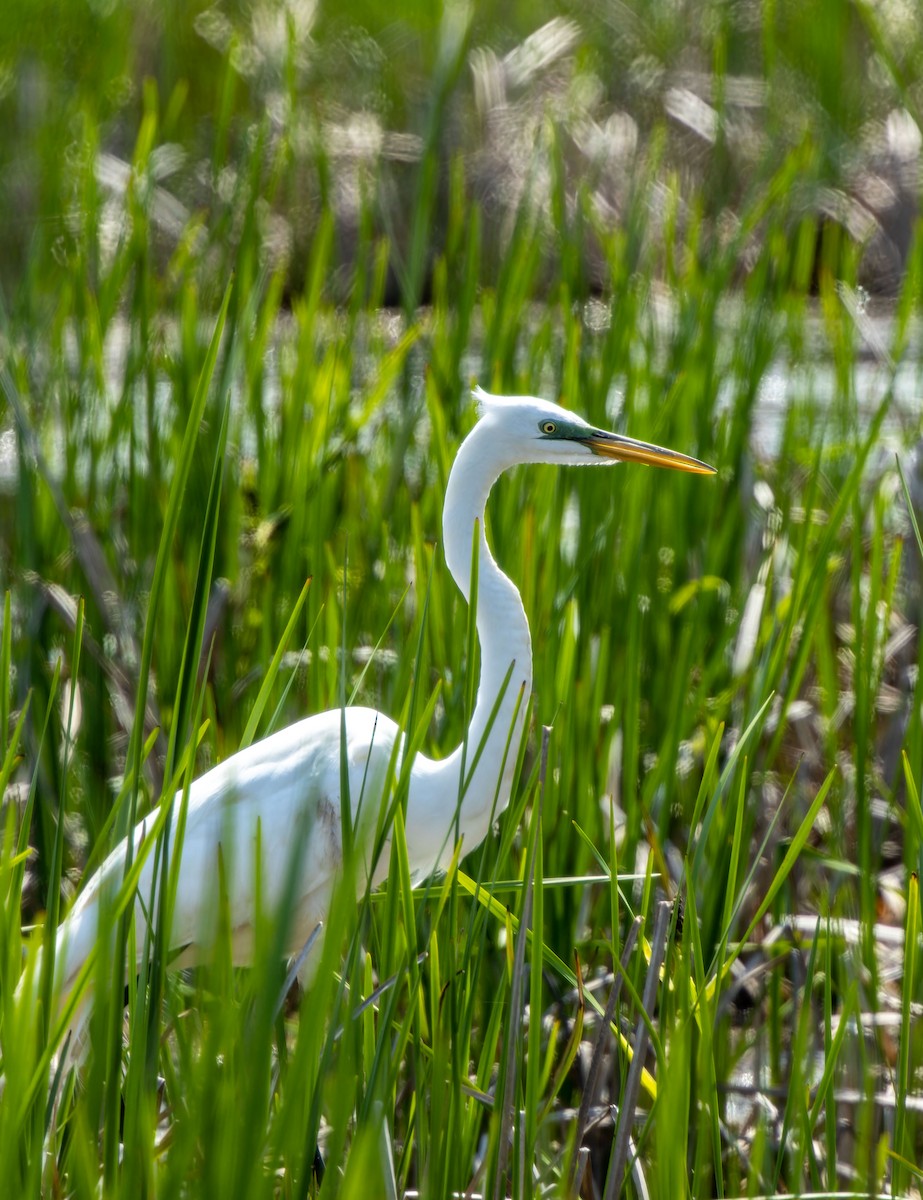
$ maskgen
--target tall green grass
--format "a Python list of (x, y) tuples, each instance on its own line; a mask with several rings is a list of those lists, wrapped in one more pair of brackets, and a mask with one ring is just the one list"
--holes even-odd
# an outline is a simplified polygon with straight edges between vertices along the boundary
[[(919, 871), (923, 861), (919, 652), (911, 608), (918, 547), (905, 539), (904, 499), (891, 452), (919, 438), (918, 417), (892, 432), (896, 367), (912, 365), (921, 261), (917, 245), (879, 357), (880, 404), (862, 394), (869, 324), (853, 297), (855, 255), (829, 247), (792, 198), (812, 148), (800, 144), (740, 199), (738, 236), (715, 240), (704, 204), (668, 226), (663, 246), (641, 237), (655, 177), (642, 181), (619, 230), (603, 228), (587, 193), (570, 196), (553, 132), (535, 150), (560, 191), (548, 225), (523, 203), (497, 263), (460, 156), (442, 176), (434, 163), (466, 40), (448, 25), (433, 59), (430, 148), (417, 182), (397, 310), (381, 309), (393, 250), (366, 206), (347, 304), (334, 306), (335, 226), (324, 208), (298, 285), (268, 251), (266, 206), (292, 185), (285, 148), (266, 127), (236, 164), (232, 200), (215, 226), (193, 215), (166, 256), (154, 224), (156, 165), (179, 103), (147, 88), (123, 204), (123, 236), (109, 245), (91, 156), (102, 131), (86, 116), (84, 155), (67, 178), (80, 200), (63, 262), (41, 244), (4, 320), (2, 382), (18, 475), (2, 506), (0, 965), (0, 1179), (9, 1195), (136, 1196), (569, 1195), (750, 1196), (807, 1192), (910, 1195), (919, 1182)], [(439, 552), (442, 496), (454, 451), (475, 417), (467, 392), (473, 376), (489, 389), (558, 397), (591, 420), (694, 453), (719, 467), (713, 481), (651, 471), (520, 469), (496, 484), (487, 519), (496, 557), (520, 587), (534, 634), (535, 690), (514, 798), (494, 837), (439, 878), (411, 888), (398, 805), (386, 889), (357, 903), (348, 865), (304, 994), (292, 993), (281, 956), (286, 918), (256, 902), (257, 962), (235, 971), (220, 892), (214, 960), (193, 972), (171, 972), (159, 936), (121, 926), (113, 954), (105, 936), (85, 981), (95, 995), (86, 1068), (49, 1081), (62, 1029), (51, 988), (52, 931), (75, 891), (123, 830), (198, 773), (279, 724), (353, 700), (395, 715), (428, 753), (443, 754), (463, 739), (476, 663), (470, 619)], [(791, 399), (764, 447), (760, 385), (776, 369), (791, 370)], [(607, 263), (607, 289), (591, 300), (581, 266), (591, 243)], [(739, 257), (757, 228), (764, 248), (741, 281)], [(221, 116), (213, 156), (217, 174), (229, 152)], [(137, 939), (149, 970), (123, 978)], [(820, 243), (819, 297), (806, 299)], [(561, 269), (547, 282), (548, 245)]]

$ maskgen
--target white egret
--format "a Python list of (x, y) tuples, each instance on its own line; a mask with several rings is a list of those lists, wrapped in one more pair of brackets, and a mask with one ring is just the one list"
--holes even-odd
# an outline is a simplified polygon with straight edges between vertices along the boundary
[[(178, 951), (175, 966), (190, 965), (207, 954), (207, 934), (214, 928), (219, 852), (226, 875), (234, 961), (242, 965), (253, 959), (254, 869), (259, 844), (265, 905), (275, 905), (284, 894), (294, 895), (294, 910), (288, 914), (290, 952), (296, 952), (326, 914), (335, 877), (341, 864), (342, 735), (351, 809), (363, 798), (363, 808), (377, 817), (382, 794), (401, 754), (401, 730), (389, 717), (366, 707), (352, 707), (308, 717), (236, 754), (192, 782), (178, 872), (178, 885), (168, 945)], [(592, 427), (577, 415), (539, 398), (491, 396), (476, 388), (481, 417), (458, 450), (448, 481), (442, 521), (446, 564), (464, 596), (469, 599), (473, 538), (478, 538), (476, 627), (480, 643), (481, 671), (476, 706), (468, 733), (466, 779), (462, 789), (463, 746), (437, 762), (418, 753), (410, 766), (405, 823), (410, 869), (420, 878), (446, 865), (453, 852), (456, 821), (467, 853), (484, 839), (493, 816), (506, 808), (532, 680), (531, 632), (517, 589), (493, 560), (484, 532), (484, 508), (493, 483), (503, 471), (518, 464), (597, 465), (632, 462), (712, 475), (714, 468), (677, 452)], [(128, 845), (123, 841), (90, 880), (57, 933), (56, 976), (62, 996), (70, 990), (97, 937), (101, 892), (122, 879)], [(152, 891), (154, 855), (148, 854), (140, 876), (135, 911), (139, 932)], [(294, 845), (300, 847), (293, 892), (286, 893), (287, 870)], [(372, 886), (385, 878), (388, 853), (372, 869)], [(144, 838), (143, 824), (133, 834), (136, 855)]]

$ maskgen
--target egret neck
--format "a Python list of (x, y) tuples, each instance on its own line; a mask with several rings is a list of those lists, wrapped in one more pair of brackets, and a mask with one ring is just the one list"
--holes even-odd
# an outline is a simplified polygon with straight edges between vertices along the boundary
[(446, 491), (443, 522), (444, 548), (447, 566), (466, 600), (471, 602), (471, 572), (473, 541), (477, 527), (477, 630), (480, 646), (480, 673), (476, 704), (465, 745), (458, 747), (449, 760), (457, 765), (457, 772), (445, 773), (460, 784), (463, 754), (465, 762), (465, 846), (470, 849), (484, 838), (491, 819), (505, 809), (509, 801), (518, 750), (532, 685), (532, 652), (529, 626), (518, 589), (499, 568), (491, 553), (484, 529), (486, 500), (497, 477), (515, 463), (493, 432), (491, 419), (482, 419), (464, 441), (454, 461)]

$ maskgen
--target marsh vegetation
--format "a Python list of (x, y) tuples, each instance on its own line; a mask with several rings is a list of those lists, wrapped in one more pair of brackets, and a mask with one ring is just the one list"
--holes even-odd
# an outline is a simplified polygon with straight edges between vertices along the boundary
[[(0, 1182), (14, 1196), (593, 1196), (920, 1195), (923, 1148), (920, 1027), (923, 734), (920, 715), (921, 553), (910, 515), (921, 485), (918, 200), (923, 26), (898, 4), (628, 5), (508, 13), (501, 5), (328, 9), (293, 0), (158, 12), (144, 5), (24, 6), (1, 36), (3, 138), (0, 489), (2, 847), (0, 851)], [(558, 398), (593, 422), (683, 450), (719, 467), (708, 482), (625, 467), (608, 473), (525, 469), (502, 479), (491, 497), (488, 528), (497, 559), (521, 588), (534, 639), (536, 691), (514, 799), (495, 836), (440, 877), (411, 890), (396, 838), (389, 886), (335, 903), (312, 987), (290, 991), (271, 913), (254, 913), (263, 933), (254, 970), (233, 970), (220, 938), (211, 966), (171, 973), (155, 936), (148, 971), (125, 987), (100, 950), (90, 1059), (82, 1077), (47, 1081), (61, 1027), (47, 986), (28, 1004), (16, 982), (117, 834), (195, 774), (279, 725), (354, 699), (403, 719), (436, 756), (462, 740), (473, 668), (468, 613), (440, 557), (440, 510), (451, 457), (473, 420), (472, 380), (492, 391)]]

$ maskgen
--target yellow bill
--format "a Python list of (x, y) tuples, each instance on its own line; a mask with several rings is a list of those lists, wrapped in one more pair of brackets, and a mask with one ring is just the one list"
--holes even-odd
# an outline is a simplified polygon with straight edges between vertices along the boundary
[(599, 431), (595, 431), (581, 440), (595, 453), (602, 457), (623, 461), (673, 469), (704, 475), (716, 474), (715, 468), (697, 459), (674, 450), (616, 434)]

